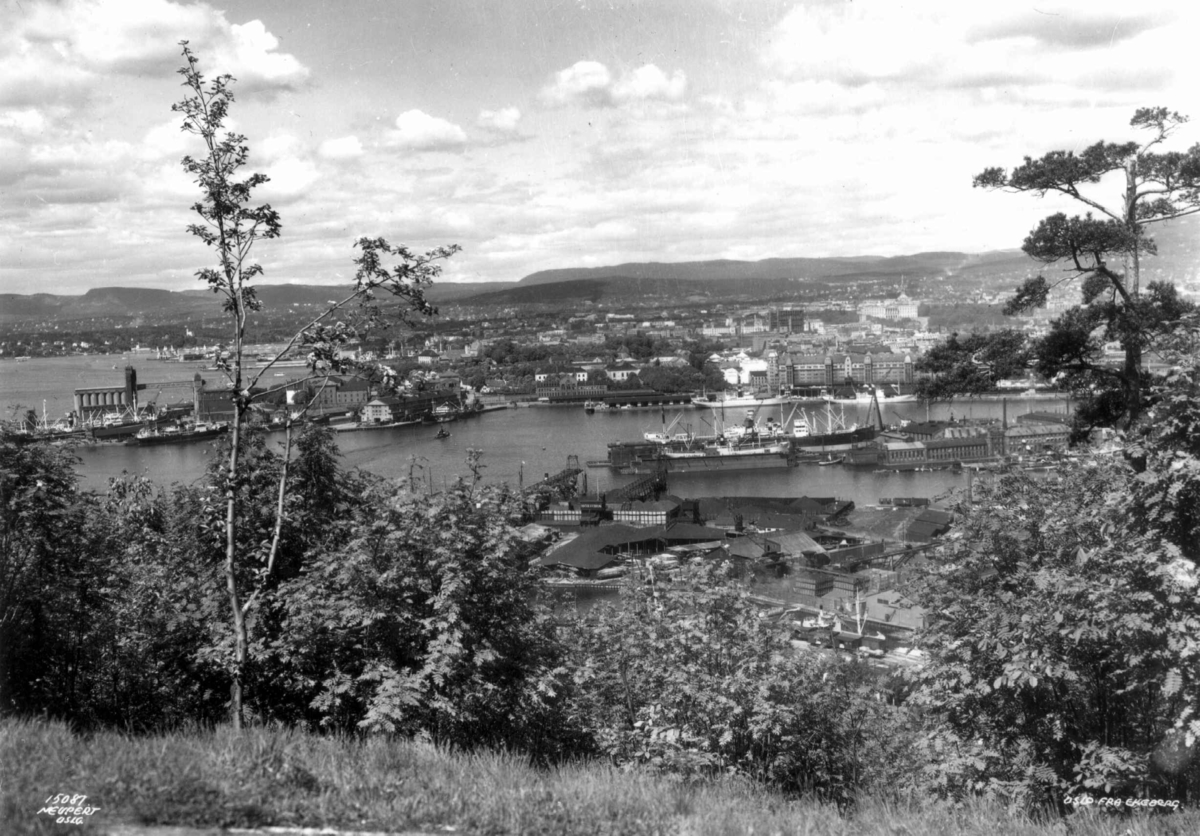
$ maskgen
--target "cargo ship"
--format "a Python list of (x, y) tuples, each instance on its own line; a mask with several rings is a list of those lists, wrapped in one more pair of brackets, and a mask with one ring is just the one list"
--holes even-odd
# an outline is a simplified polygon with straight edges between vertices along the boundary
[[(876, 440), (880, 430), (881, 420), (877, 426), (845, 426), (844, 410), (835, 412), (831, 404), (827, 403), (823, 423), (821, 414), (815, 412), (810, 414), (800, 410), (793, 420), (792, 438), (793, 448), (798, 452), (841, 452), (850, 450)], [(873, 399), (873, 411), (878, 415), (877, 402)]]
[(792, 441), (783, 431), (782, 425), (770, 419), (764, 427), (754, 419), (753, 410), (749, 410), (743, 426), (720, 430), (712, 436), (699, 436), (688, 433), (671, 433), (668, 427), (660, 433), (646, 433), (641, 441), (611, 443), (608, 447), (608, 466), (624, 474), (635, 474), (655, 472), (721, 471), (726, 472), (762, 469), (786, 468), (795, 464), (791, 457)]
[(123, 415), (111, 415), (104, 419), (102, 423), (92, 425), (89, 429), (92, 438), (97, 441), (117, 439), (135, 435), (150, 426), (157, 429), (161, 424), (154, 418), (133, 413), (128, 413)]
[(171, 426), (161, 429), (154, 427), (147, 427), (125, 443), (129, 445), (146, 446), (195, 442), (210, 440), (227, 432), (229, 428), (227, 424), (210, 424), (199, 423), (188, 429), (184, 429), (178, 426)]

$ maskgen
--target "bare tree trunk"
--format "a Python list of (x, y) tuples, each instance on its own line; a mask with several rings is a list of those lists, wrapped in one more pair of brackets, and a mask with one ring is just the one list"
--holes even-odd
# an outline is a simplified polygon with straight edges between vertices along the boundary
[[(1140, 229), (1137, 216), (1137, 190), (1138, 164), (1137, 155), (1132, 155), (1125, 163), (1126, 184), (1124, 213), (1126, 225), (1130, 231), (1136, 234)], [(1130, 295), (1136, 299), (1139, 295), (1140, 289), (1140, 271), (1139, 244), (1135, 241), (1130, 260), (1130, 266), (1126, 277)]]
[(230, 718), (235, 731), (241, 731), (243, 723), (243, 679), (248, 651), (248, 644), (244, 616), (240, 600), (236, 572), (236, 515), (237, 507), (236, 496), (240, 445), (241, 411), (235, 403), (235, 414), (231, 434), (231, 447), (227, 477), (226, 518), (226, 550), (225, 571), (235, 639), (234, 670), (230, 690)]
[[(1123, 339), (1125, 343), (1125, 362), (1123, 372), (1127, 397), (1125, 420), (1127, 428), (1133, 425), (1140, 415), (1142, 404), (1141, 377), (1143, 335), (1140, 329), (1127, 328)], [(1125, 281), (1129, 298), (1125, 300), (1127, 322), (1132, 317), (1137, 317), (1141, 314), (1137, 309), (1140, 293), (1140, 244), (1136, 237), (1127, 262)], [(1140, 229), (1137, 216), (1138, 156), (1133, 154), (1125, 163), (1126, 182), (1125, 205), (1125, 221), (1128, 228), (1136, 236)]]

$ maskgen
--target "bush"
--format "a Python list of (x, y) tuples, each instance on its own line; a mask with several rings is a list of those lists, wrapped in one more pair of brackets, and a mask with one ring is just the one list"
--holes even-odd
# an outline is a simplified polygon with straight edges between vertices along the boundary
[[(594, 735), (598, 749), (619, 764), (640, 764), (668, 772), (694, 776), (736, 773), (788, 794), (807, 793), (847, 804), (864, 786), (887, 783), (883, 777), (896, 762), (900, 738), (892, 725), (900, 713), (881, 701), (873, 672), (858, 663), (846, 663), (793, 649), (787, 628), (761, 615), (723, 568), (696, 566), (671, 579), (642, 576), (622, 598), (620, 607), (599, 606), (573, 624), (570, 639), (580, 721)], [(882, 756), (889, 746), (897, 749), (891, 757)]]
[(568, 683), (548, 615), (533, 603), (535, 579), (529, 572), (512, 524), (520, 508), (505, 488), (484, 488), (462, 481), (446, 492), (433, 495), (378, 481), (363, 495), (343, 545), (313, 556), (305, 572), (279, 589), (276, 604), (283, 617), (278, 635), (264, 650), (269, 666), (305, 704), (307, 720), (331, 728), (395, 732), (461, 746), (504, 745), (549, 758), (568, 745), (561, 717), (561, 695)]

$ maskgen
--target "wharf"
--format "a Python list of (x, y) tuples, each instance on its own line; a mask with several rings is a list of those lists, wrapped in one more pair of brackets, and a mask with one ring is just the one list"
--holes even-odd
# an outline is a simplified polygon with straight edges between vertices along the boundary
[(582, 470), (576, 466), (569, 466), (556, 475), (548, 477), (523, 489), (522, 494), (529, 495), (542, 492), (555, 493), (573, 489), (576, 479)]
[(423, 423), (419, 420), (407, 420), (387, 423), (369, 424), (352, 423), (350, 424), (342, 423), (329, 425), (337, 432), (351, 432), (385, 430), (417, 425)]
[(545, 578), (541, 580), (541, 584), (548, 589), (570, 591), (621, 591), (623, 584), (618, 580), (598, 580)]

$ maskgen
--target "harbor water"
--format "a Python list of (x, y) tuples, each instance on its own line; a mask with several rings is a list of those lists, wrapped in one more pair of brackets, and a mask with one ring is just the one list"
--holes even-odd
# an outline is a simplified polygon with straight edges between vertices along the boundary
[[(438, 489), (467, 473), (468, 451), (481, 450), (484, 481), (531, 484), (566, 467), (569, 456), (576, 456), (585, 473), (589, 492), (611, 489), (634, 479), (605, 468), (586, 467), (586, 462), (606, 459), (609, 442), (634, 440), (663, 427), (661, 410), (614, 410), (588, 415), (581, 406), (531, 406), (498, 410), (447, 425), (451, 437), (438, 440), (434, 426), (420, 425), (337, 434), (344, 467), (361, 468), (387, 478), (417, 479)], [(880, 497), (907, 496), (938, 498), (966, 485), (966, 475), (946, 470), (889, 473), (801, 464), (797, 467), (729, 473), (692, 472), (669, 475), (669, 490), (678, 496), (795, 496), (836, 497), (860, 504), (875, 504)], [(0, 414), (9, 419), (17, 408), (41, 412), (43, 399), (51, 421), (69, 411), (74, 387), (120, 385), (125, 361), (109, 356), (0, 361)], [(190, 483), (201, 477), (214, 452), (212, 443), (143, 447), (109, 443), (76, 446), (83, 486), (102, 491), (110, 478), (125, 473), (143, 475), (161, 484)], [(884, 421), (1000, 418), (1005, 407), (1000, 401), (969, 399), (927, 406), (913, 402), (883, 405)], [(132, 358), (141, 383), (189, 380), (201, 364), (165, 363)], [(667, 409), (664, 417), (680, 431), (708, 434), (720, 416), (707, 409)], [(824, 424), (827, 406), (817, 401), (762, 409), (758, 418), (786, 419), (798, 407)], [(1066, 411), (1066, 400), (1008, 399), (1008, 420), (1028, 411)], [(843, 415), (846, 426), (867, 421), (867, 405), (849, 404), (832, 408)], [(738, 422), (746, 415), (744, 410), (726, 410), (725, 423)], [(206, 378), (219, 373), (202, 371)]]

